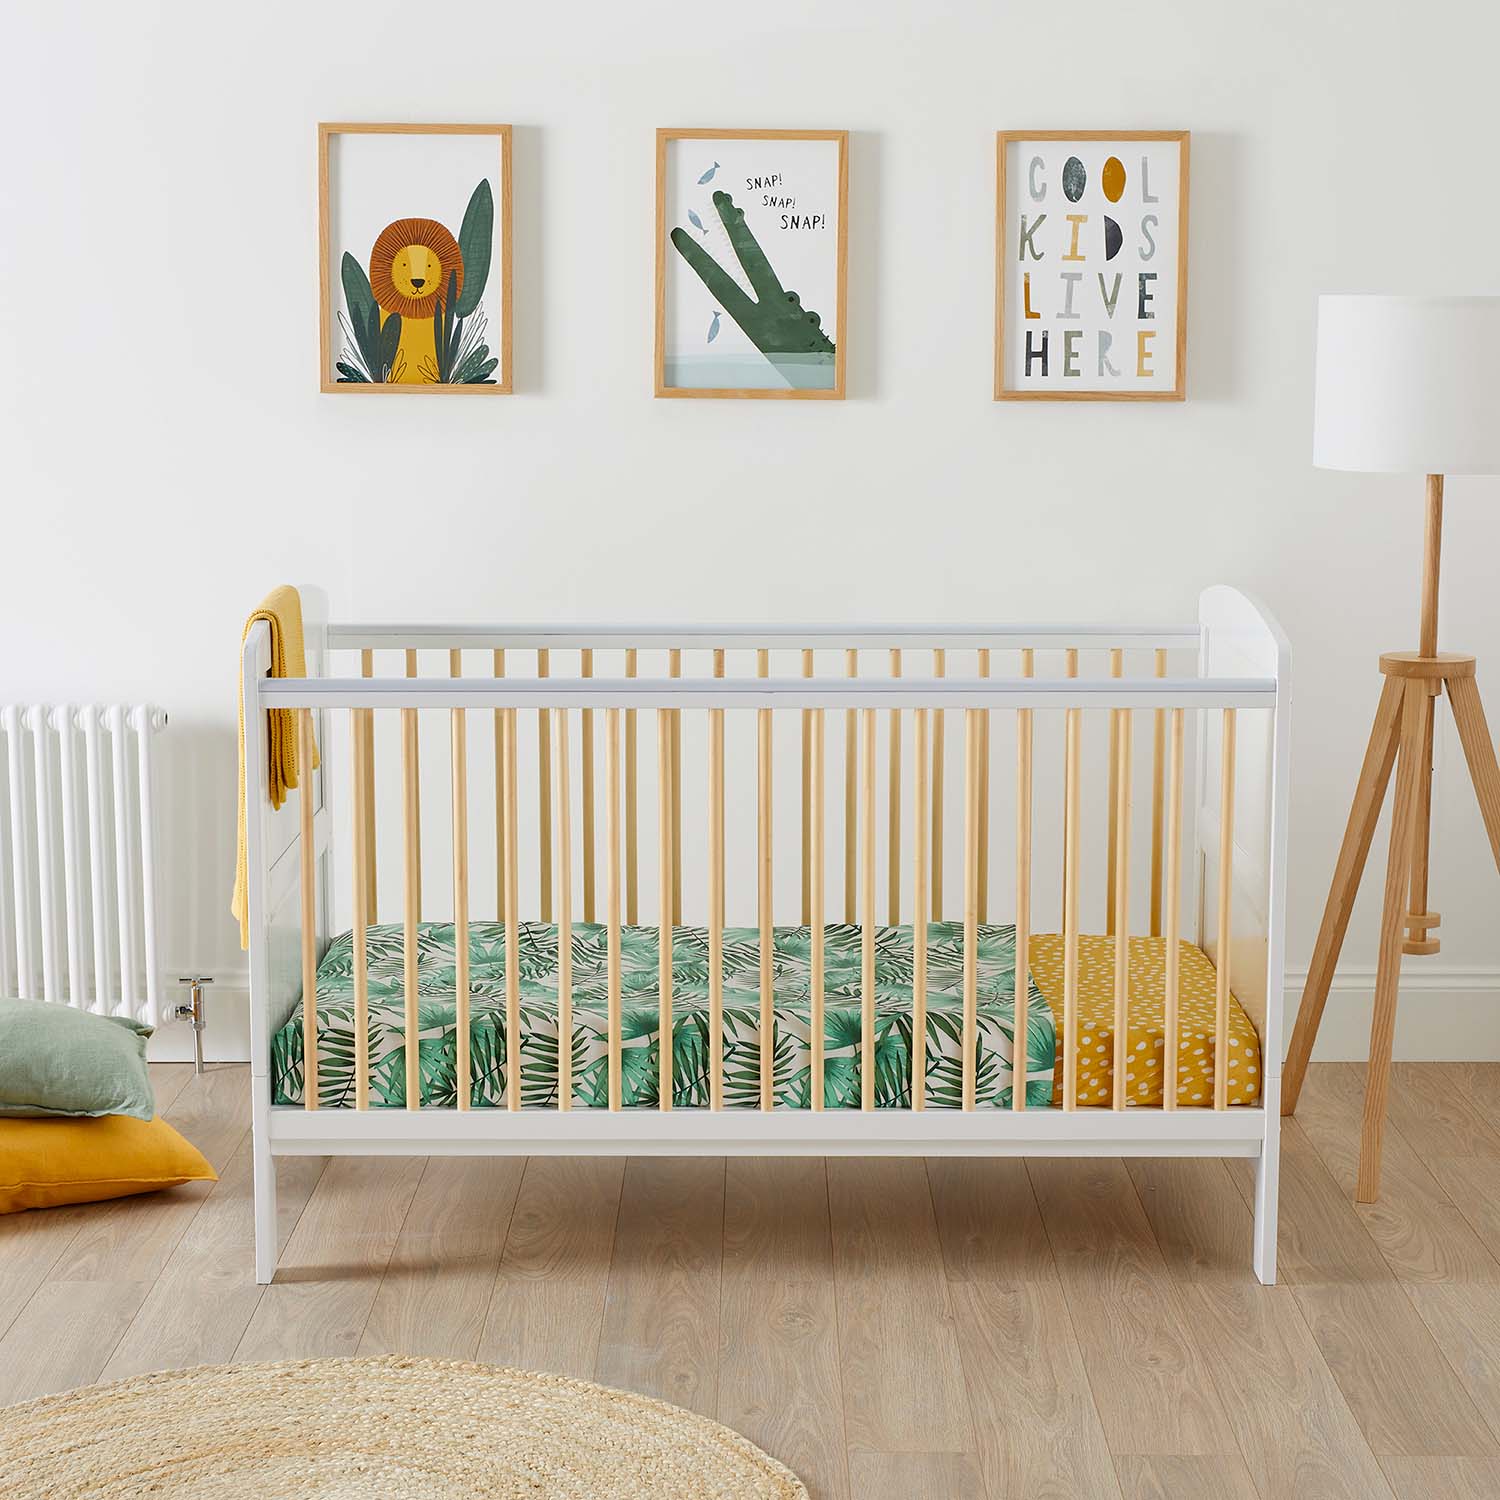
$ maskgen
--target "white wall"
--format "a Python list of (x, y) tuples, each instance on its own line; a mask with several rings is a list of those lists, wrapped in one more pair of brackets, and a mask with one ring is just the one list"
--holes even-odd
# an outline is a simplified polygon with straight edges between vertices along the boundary
[[(1491, 98), (1500, 16), (1488, 3), (1327, 0), (923, 4), (876, 0), (731, 6), (260, 3), (234, 7), (181, 3), (7, 5), (0, 73), (0, 434), (1, 699), (149, 697), (171, 710), (172, 968), (238, 973), (240, 959), (227, 907), (233, 839), (235, 645), (244, 613), (273, 581), (321, 581), (342, 617), (759, 618), (1190, 617), (1199, 586), (1222, 579), (1258, 590), (1280, 615), (1297, 653), (1290, 957), (1305, 966), (1377, 688), (1376, 653), (1414, 644), (1420, 482), (1313, 472), (1309, 437), (1314, 298), (1322, 290), (1498, 291)], [(314, 125), (320, 118), (514, 121), (516, 396), (492, 401), (346, 400), (318, 395)], [(994, 132), (998, 127), (1188, 127), (1194, 132), (1187, 404), (997, 405), (991, 402)], [(849, 399), (844, 404), (655, 402), (650, 397), (654, 126), (698, 125), (850, 128)], [(1433, 903), (1444, 915), (1442, 955), (1414, 963), (1448, 1051), (1500, 1053), (1495, 875), (1448, 726), (1440, 732)], [(1451, 482), (1444, 643), (1500, 657), (1493, 566), (1500, 530), (1494, 481)], [(1349, 1045), (1373, 960), (1373, 900), (1357, 911), (1332, 1023)]]

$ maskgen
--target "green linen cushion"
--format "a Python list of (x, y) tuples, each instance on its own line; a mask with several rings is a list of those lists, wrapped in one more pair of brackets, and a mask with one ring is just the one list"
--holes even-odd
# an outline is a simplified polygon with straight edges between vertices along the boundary
[(0, 1117), (81, 1116), (125, 1115), (148, 1122), (154, 1114), (154, 1100), (146, 1062), (146, 1042), (153, 1028), (125, 1017), (102, 1017), (61, 1004), (20, 1000), (0, 1000)]

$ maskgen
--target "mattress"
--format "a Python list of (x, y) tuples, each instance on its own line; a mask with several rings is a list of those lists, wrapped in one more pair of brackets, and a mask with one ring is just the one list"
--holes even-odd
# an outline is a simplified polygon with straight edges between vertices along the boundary
[[(1009, 1108), (1018, 1065), (1029, 1106), (1042, 1107), (1061, 1097), (1062, 940), (1048, 935), (1033, 936), (1026, 1033), (1018, 1049), (1014, 1032), (1014, 927), (985, 924), (978, 929), (977, 1108)], [(417, 927), (418, 1045), (422, 1106), (452, 1107), (456, 1102), (455, 928), (425, 922)], [(519, 927), (522, 1105), (555, 1107), (558, 1097), (557, 928), (527, 922)], [(798, 926), (773, 929), (774, 1089), (777, 1107), (811, 1107), (811, 932)], [(824, 1087), (827, 1108), (858, 1108), (861, 1096), (862, 933), (857, 925), (825, 928)], [(928, 926), (926, 1100), (929, 1108), (959, 1108), (962, 1096), (963, 925), (939, 921)], [(913, 939), (911, 926), (882, 926), (876, 931), (876, 1107), (908, 1107), (911, 1101)], [(622, 1101), (627, 1108), (658, 1103), (658, 928), (621, 929)], [(727, 1108), (760, 1106), (759, 929), (738, 926), (723, 931), (724, 1102)], [(572, 930), (572, 1097), (575, 1107), (606, 1107), (608, 1099), (607, 928), (578, 922)], [(405, 1107), (403, 928), (392, 923), (367, 929), (370, 1106)], [(710, 1090), (708, 929), (683, 926), (673, 933), (673, 1104), (678, 1107), (706, 1106)], [(502, 923), (469, 924), (471, 1106), (501, 1107), (505, 1096), (505, 937)], [(346, 932), (329, 946), (317, 973), (319, 1102), (325, 1109), (354, 1106), (355, 1041), (352, 937)], [(1108, 1104), (1112, 1076), (1113, 938), (1081, 938), (1078, 1037), (1080, 1105)], [(1160, 938), (1131, 940), (1130, 1102), (1148, 1106), (1161, 1100), (1165, 948)], [(1214, 966), (1198, 948), (1182, 944), (1179, 1103), (1200, 1105), (1212, 1099)], [(301, 1003), (272, 1041), (273, 1103), (296, 1106), (305, 1097)], [(1230, 1103), (1253, 1103), (1259, 1095), (1259, 1049), (1254, 1026), (1237, 1002), (1231, 1004)]]

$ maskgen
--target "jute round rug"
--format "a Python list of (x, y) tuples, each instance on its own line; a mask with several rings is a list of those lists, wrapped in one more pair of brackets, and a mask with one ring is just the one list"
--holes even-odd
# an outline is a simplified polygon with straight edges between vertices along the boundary
[(464, 1363), (390, 1356), (182, 1369), (90, 1387), (0, 1410), (0, 1494), (11, 1500), (126, 1500), (149, 1495), (154, 1500), (271, 1500), (453, 1500), (456, 1496), (535, 1500), (807, 1500), (807, 1491), (792, 1473), (738, 1434), (704, 1417), (645, 1397), (565, 1377)]

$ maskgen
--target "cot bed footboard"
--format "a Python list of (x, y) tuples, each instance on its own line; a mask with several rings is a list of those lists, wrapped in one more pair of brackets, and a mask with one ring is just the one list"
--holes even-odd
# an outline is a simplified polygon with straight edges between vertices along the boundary
[[(326, 626), (308, 679), (272, 679), (261, 626), (247, 636), (245, 660), (258, 1279), (275, 1273), (274, 1158), (286, 1154), (1198, 1155), (1257, 1158), (1255, 1273), (1273, 1280), (1285, 834), (1287, 649), (1272, 620), (1236, 591), (1211, 589), (1194, 625), (1159, 627), (570, 627)], [(267, 715), (284, 711), (324, 758), (288, 815), (257, 812)], [(359, 675), (327, 672), (346, 653)]]

